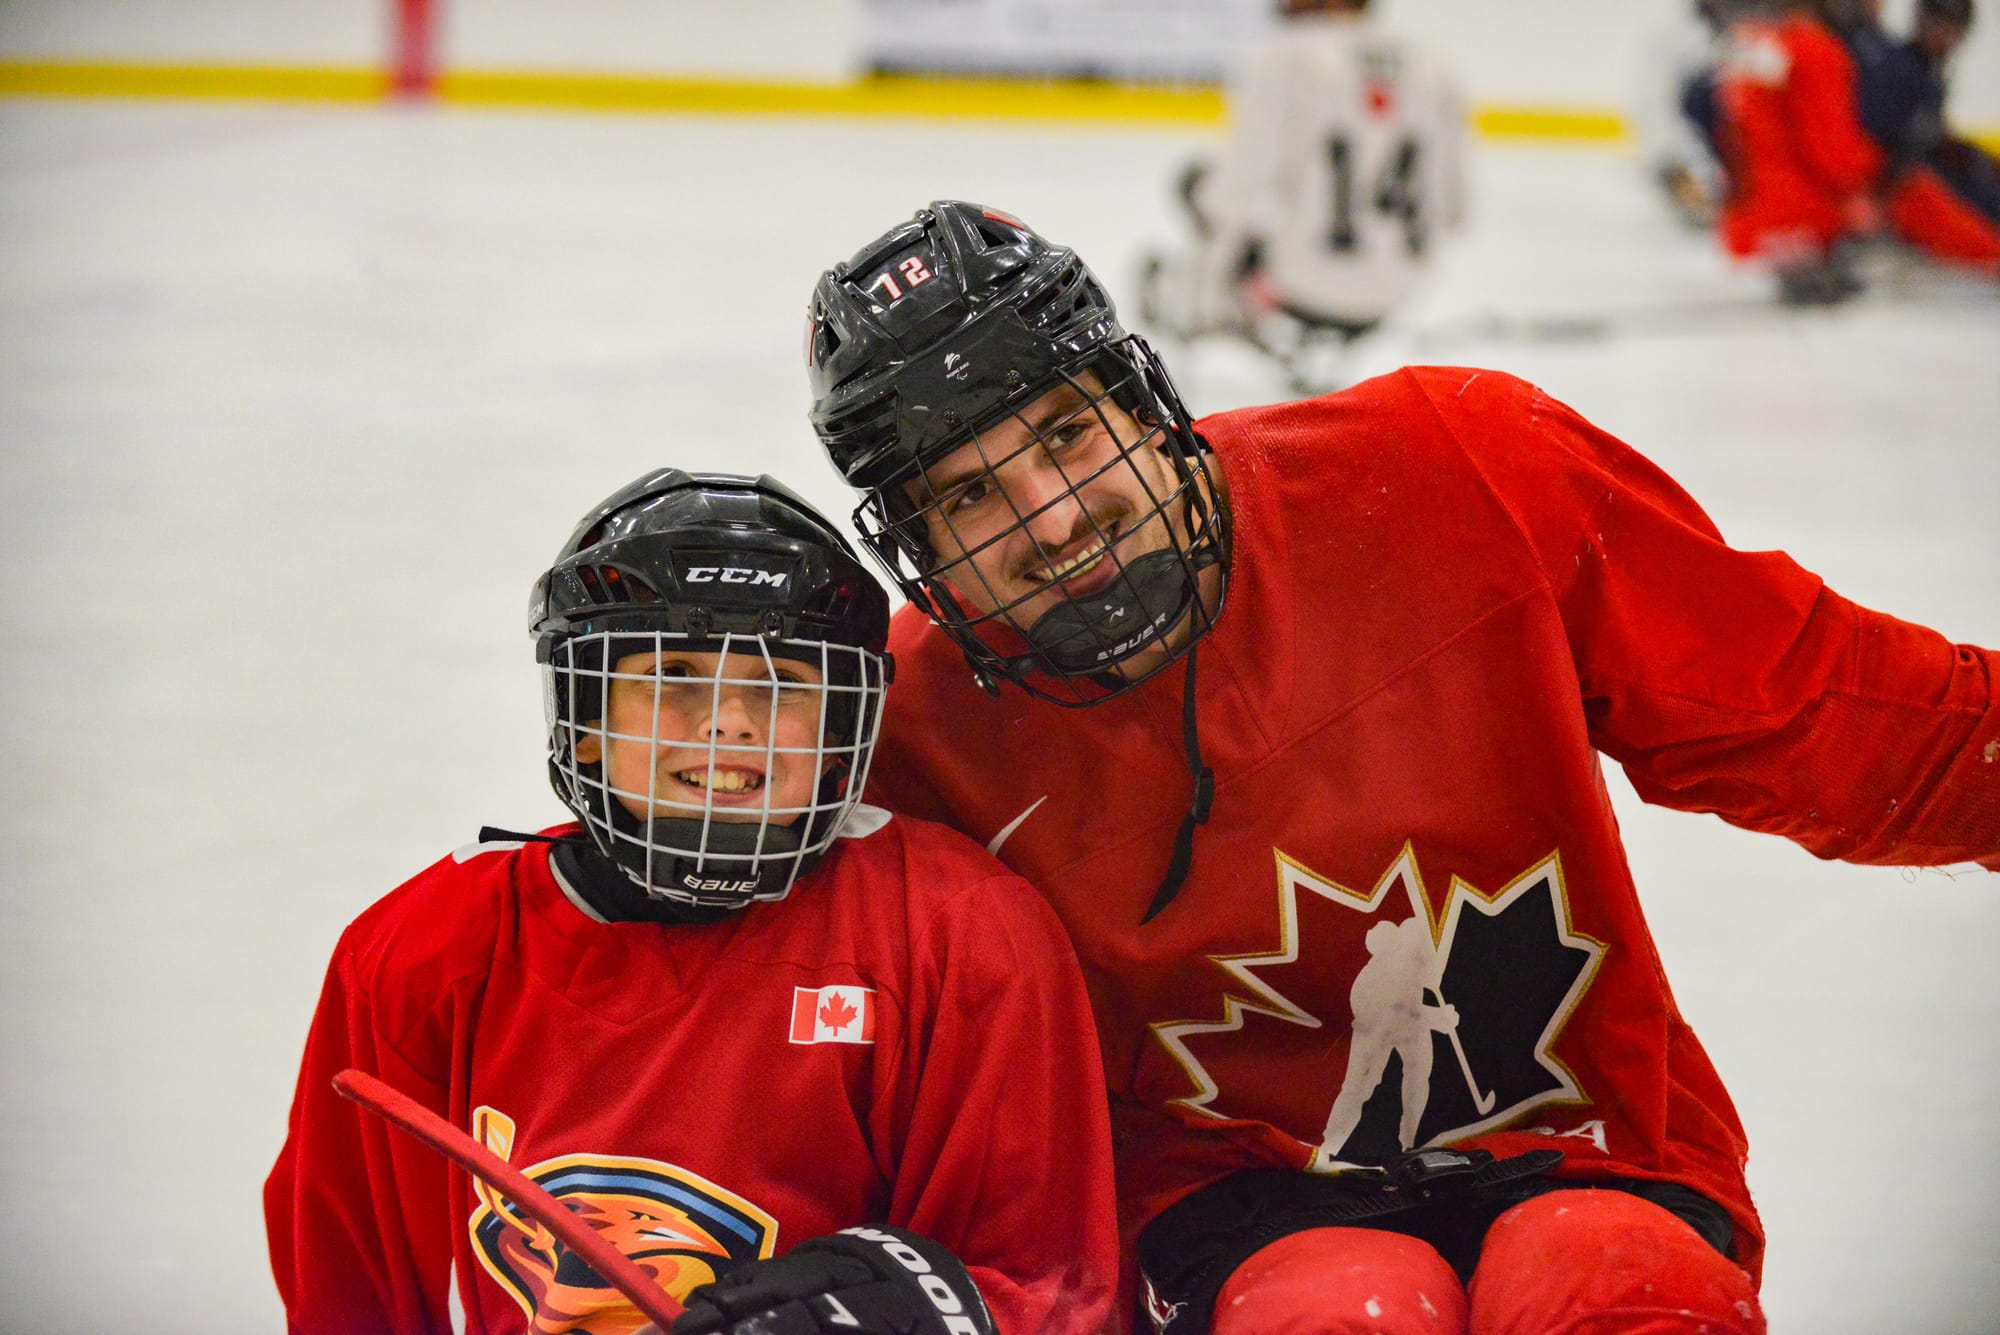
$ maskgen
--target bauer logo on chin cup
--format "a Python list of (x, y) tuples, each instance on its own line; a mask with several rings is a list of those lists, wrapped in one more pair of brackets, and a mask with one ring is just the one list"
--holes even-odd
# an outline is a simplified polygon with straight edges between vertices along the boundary
[(691, 873), (682, 875), (679, 880), (688, 890), (700, 893), (719, 893), (732, 894), (748, 892), (759, 884), (756, 878), (742, 879), (705, 878)]

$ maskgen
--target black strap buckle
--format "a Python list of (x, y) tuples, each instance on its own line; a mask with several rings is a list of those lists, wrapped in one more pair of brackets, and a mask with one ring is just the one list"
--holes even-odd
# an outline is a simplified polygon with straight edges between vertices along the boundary
[(1470, 1182), (1484, 1166), (1493, 1162), (1493, 1156), (1484, 1150), (1462, 1151), (1443, 1148), (1427, 1148), (1407, 1152), (1385, 1166), (1393, 1185), (1424, 1197), (1451, 1190), (1455, 1185)]

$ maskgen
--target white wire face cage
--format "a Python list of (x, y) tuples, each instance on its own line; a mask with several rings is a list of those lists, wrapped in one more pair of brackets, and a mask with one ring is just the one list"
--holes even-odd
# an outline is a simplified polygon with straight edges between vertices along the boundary
[(862, 796), (879, 731), (887, 672), (885, 656), (855, 646), (728, 633), (700, 638), (673, 632), (608, 631), (572, 636), (555, 644), (543, 672), (551, 761), (567, 800), (597, 847), (649, 894), (693, 906), (730, 907), (783, 898), (825, 852)]
[[(1103, 357), (1088, 367), (1096, 382), (1070, 370), (1012, 394), (993, 423), (965, 435), (983, 472), (960, 478), (942, 495), (922, 470), (888, 486), (913, 491), (863, 504), (856, 524), (906, 592), (920, 591), (933, 614), (978, 667), (1017, 681), (1032, 693), (1062, 705), (1093, 704), (1164, 669), (1177, 655), (1142, 674), (1106, 673), (1172, 631), (1189, 615), (1205, 633), (1217, 611), (1194, 597), (1199, 569), (1216, 559), (1222, 540), (1220, 519), (1206, 495), (1206, 465), (1164, 445), (1166, 415), (1134, 365)], [(1100, 568), (1097, 594), (1076, 594), (1064, 583), (1025, 589), (1011, 597), (988, 581), (980, 562), (1052, 511), (1080, 516), (1083, 564)], [(1025, 510), (993, 477), (1016, 460), (1045, 455), (1065, 485), (1038, 506)], [(989, 520), (978, 533), (963, 529), (952, 501), (974, 483), (990, 495)], [(1085, 495), (1108, 483), (1126, 493), (1111, 532)], [(1052, 391), (1068, 388), (1070, 405), (1044, 420), (1031, 418), (1030, 409)], [(1172, 464), (1163, 477), (1149, 477), (1136, 460), (1158, 451)], [(1030, 550), (1042, 568), (1057, 568), (1056, 554), (1030, 531)], [(1142, 415), (1110, 411), (1119, 401), (1146, 402), (1155, 410)], [(1010, 427), (1016, 443), (1004, 448), (993, 440), (997, 427)]]

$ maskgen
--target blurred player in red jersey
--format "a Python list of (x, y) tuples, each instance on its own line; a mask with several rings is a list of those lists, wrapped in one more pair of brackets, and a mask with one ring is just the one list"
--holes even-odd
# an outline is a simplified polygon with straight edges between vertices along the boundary
[(1800, 305), (1839, 301), (1859, 290), (1859, 283), (1837, 248), (1842, 240), (1886, 228), (1928, 254), (2000, 277), (2000, 231), (1921, 164), (1903, 164), (1885, 174), (1885, 156), (1864, 130), (1858, 107), (1855, 63), (1841, 40), (1816, 16), (1825, 0), (1790, 0), (1776, 15), (1741, 18), (1731, 30), (1720, 86), (1731, 193), (1719, 229), (1731, 254), (1762, 257), (1776, 269), (1783, 299)]
[(956, 823), (1035, 883), (1066, 923), (1089, 979), (1113, 1101), (1122, 1223), (1144, 1273), (1132, 1295), (1162, 1332), (1362, 1331), (1433, 1335), (1602, 1330), (1743, 1335), (1765, 1329), (1756, 1294), (1764, 1239), (1744, 1181), (1745, 1136), (1723, 1085), (1672, 1001), (1620, 842), (1599, 756), (1621, 762), (1642, 798), (1790, 837), (1820, 856), (1881, 863), (2000, 862), (2000, 724), (1994, 655), (1845, 601), (1783, 555), (1732, 550), (1693, 500), (1631, 448), (1530, 385), (1496, 371), (1413, 367), (1327, 397), (1192, 419), (1155, 354), (1131, 335), (1084, 261), (1001, 211), (949, 200), (931, 205), (823, 276), (809, 306), (812, 420), (832, 460), (862, 497), (856, 521), (911, 600), (891, 626), (899, 673), (874, 776), (894, 804)]
[[(287, 1141), (265, 1189), (272, 1260), (293, 1332), (633, 1332), (641, 1313), (506, 1201), (336, 1095), (329, 1080), (348, 1066), (374, 1073), (471, 1132), (592, 1223), (688, 1307), (681, 1335), (771, 1328), (913, 1335), (1098, 1331), (1117, 1282), (1107, 1119), (1084, 988), (1059, 924), (1027, 885), (957, 833), (861, 804), (887, 679), (888, 598), (826, 521), (774, 481), (662, 470), (625, 487), (586, 517), (536, 587), (531, 624), (545, 675), (551, 779), (579, 822), (529, 836), (490, 831), (377, 902), (342, 935), (308, 1041)], [(863, 1223), (889, 1227), (892, 1244), (866, 1234), (823, 1235)]]

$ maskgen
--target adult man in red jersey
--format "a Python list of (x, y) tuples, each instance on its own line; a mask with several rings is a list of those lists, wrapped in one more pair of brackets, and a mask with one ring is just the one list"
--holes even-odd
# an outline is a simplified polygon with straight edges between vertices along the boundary
[[(809, 356), (815, 430), (862, 501), (857, 522), (911, 600), (891, 628), (900, 675), (875, 774), (890, 801), (984, 839), (1056, 906), (1085, 965), (1111, 1088), (1123, 1223), (1144, 1275), (1133, 1287), (1161, 1331), (1382, 1331), (1411, 1335), (1577, 1330), (1757, 1333), (1762, 1232), (1744, 1182), (1745, 1137), (1725, 1089), (1675, 1006), (1641, 911), (1600, 769), (1600, 753), (1621, 762), (1643, 798), (1790, 837), (1822, 856), (1883, 863), (2000, 862), (2000, 727), (1991, 654), (1844, 601), (1782, 554), (1733, 551), (1691, 498), (1632, 449), (1532, 386), (1493, 370), (1410, 368), (1332, 396), (1192, 420), (1153, 351), (1126, 330), (1083, 260), (1001, 211), (946, 200), (885, 233), (823, 276), (812, 298)], [(1407, 1081), (1401, 1049), (1428, 1036), (1428, 1071)]]

